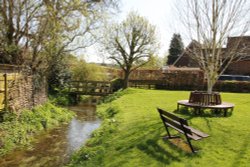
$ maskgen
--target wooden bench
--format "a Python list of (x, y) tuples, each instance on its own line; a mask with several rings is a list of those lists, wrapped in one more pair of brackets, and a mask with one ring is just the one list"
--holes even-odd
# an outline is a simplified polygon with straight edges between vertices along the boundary
[(168, 128), (169, 127), (170, 127), (183, 134), (184, 134), (187, 140), (189, 146), (193, 153), (195, 152), (190, 140), (200, 140), (209, 136), (209, 135), (204, 133), (189, 126), (187, 120), (184, 119), (177, 116), (173, 114), (163, 110), (159, 108), (157, 108), (158, 111), (162, 120), (168, 135), (169, 136), (163, 138), (169, 139), (176, 138), (180, 136), (171, 136), (170, 132)]
[(224, 111), (224, 115), (226, 118), (227, 114), (228, 108), (229, 110), (230, 108), (232, 113), (234, 106), (234, 104), (226, 102), (222, 102), (221, 104), (215, 105), (207, 105), (194, 103), (190, 103), (189, 100), (181, 100), (177, 102), (177, 111), (179, 111), (179, 107), (180, 105), (193, 108), (200, 113), (201, 109), (213, 109), (217, 111)]

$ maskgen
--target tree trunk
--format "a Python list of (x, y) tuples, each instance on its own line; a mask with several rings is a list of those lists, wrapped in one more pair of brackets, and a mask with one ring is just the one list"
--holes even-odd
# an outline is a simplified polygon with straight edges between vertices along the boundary
[(213, 90), (213, 88), (217, 80), (216, 78), (215, 80), (215, 77), (213, 75), (209, 74), (207, 76), (207, 93), (211, 94)]
[(209, 94), (212, 93), (213, 89), (213, 85), (210, 79), (207, 79), (207, 91)]
[(124, 78), (123, 89), (129, 88), (128, 87), (129, 76), (130, 72), (126, 71), (124, 71)]

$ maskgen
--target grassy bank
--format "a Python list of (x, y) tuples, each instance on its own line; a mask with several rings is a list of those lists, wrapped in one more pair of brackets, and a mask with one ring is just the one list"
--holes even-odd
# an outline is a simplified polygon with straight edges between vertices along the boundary
[(49, 129), (59, 125), (59, 124), (70, 121), (74, 115), (74, 113), (65, 109), (57, 107), (50, 103), (46, 103), (45, 105), (36, 107), (32, 110), (24, 110), (20, 116), (14, 114), (8, 113), (4, 115), (4, 121), (0, 125), (0, 144), (1, 146), (0, 151), (0, 155), (3, 155), (15, 148), (19, 147), (28, 146), (32, 140), (33, 135), (45, 130), (45, 129)]
[[(102, 126), (93, 133), (93, 137), (88, 141), (86, 145), (73, 156), (70, 166), (110, 166), (114, 167), (119, 166), (153, 166), (157, 167), (162, 166), (181, 167), (185, 166), (196, 167), (202, 166), (207, 167), (214, 166), (212, 167), (230, 166), (245, 167), (249, 165), (250, 159), (250, 145), (249, 141), (250, 137), (250, 120), (250, 94), (230, 93), (222, 93), (222, 100), (234, 103), (236, 106), (233, 113), (227, 117), (218, 116), (208, 113), (198, 116), (191, 112), (174, 113), (189, 120), (190, 125), (210, 135), (210, 137), (197, 142), (193, 141), (193, 145), (201, 150), (197, 154), (193, 155), (175, 146), (168, 141), (161, 140), (161, 136), (166, 135), (165, 130), (157, 112), (155, 107), (160, 107), (169, 111), (174, 112), (176, 108), (176, 101), (188, 98), (190, 92), (184, 91), (168, 91), (150, 90), (130, 89), (123, 96), (112, 102), (98, 106), (98, 112), (104, 119)], [(176, 133), (172, 129), (171, 133)]]

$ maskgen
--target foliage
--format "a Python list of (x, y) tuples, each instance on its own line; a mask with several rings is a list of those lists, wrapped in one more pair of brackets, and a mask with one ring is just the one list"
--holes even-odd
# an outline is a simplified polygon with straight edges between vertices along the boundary
[(69, 66), (67, 61), (68, 59), (63, 57), (58, 60), (56, 59), (51, 60), (51, 64), (48, 68), (48, 74), (47, 78), (48, 82), (49, 93), (53, 93), (52, 94), (56, 92), (56, 89), (62, 89), (68, 86), (68, 83), (71, 77), (71, 72), (70, 74)]
[(140, 68), (151, 69), (158, 69), (162, 67), (164, 62), (163, 63), (163, 59), (157, 56), (152, 55), (149, 59), (147, 63), (143, 66)]
[(151, 25), (148, 20), (144, 17), (140, 16), (135, 12), (131, 12), (124, 21), (119, 24), (115, 24), (108, 28), (106, 33), (105, 31), (105, 37), (102, 43), (106, 52), (111, 56), (108, 57), (121, 67), (124, 73), (124, 84), (123, 88), (128, 88), (128, 79), (131, 72), (142, 66), (146, 64), (151, 56), (157, 51), (158, 47), (158, 42), (157, 40), (155, 26)]
[(77, 80), (82, 81), (87, 80), (100, 81), (107, 80), (107, 77), (105, 69), (100, 66), (99, 66), (95, 64), (86, 63), (84, 60), (77, 60), (73, 63), (74, 65), (69, 68), (71, 68), (72, 78), (73, 80)]
[(126, 94), (129, 94), (134, 92), (130, 89), (129, 89), (121, 90), (121, 89), (108, 96), (102, 98), (104, 99), (101, 99), (101, 103), (109, 103), (113, 101)]
[[(92, 0), (48, 0), (44, 1), (38, 0), (18, 0), (18, 2), (11, 0), (0, 0), (0, 58), (1, 56), (0, 63), (16, 64), (23, 65), (29, 69), (29, 74), (41, 78), (45, 76), (48, 77), (50, 91), (61, 86), (69, 77), (69, 72), (67, 67), (65, 58), (71, 52), (88, 47), (95, 43), (98, 37), (95, 31), (102, 27), (107, 15), (117, 10), (119, 0), (104, 0), (100, 1)], [(34, 78), (37, 83), (39, 79)]]
[[(104, 121), (100, 129), (96, 130), (89, 142), (83, 147), (72, 157), (71, 166), (104, 166), (115, 167), (121, 165), (125, 167), (135, 166), (165, 166), (176, 167), (187, 166), (198, 167), (202, 166), (207, 167), (236, 166), (243, 167), (248, 166), (250, 154), (249, 135), (249, 121), (250, 117), (249, 108), (249, 102), (250, 94), (230, 93), (223, 93), (222, 96), (223, 101), (233, 102), (236, 106), (235, 111), (227, 117), (219, 117), (210, 112), (200, 115), (195, 115), (192, 111), (180, 112), (175, 112), (176, 108), (176, 101), (189, 96), (189, 92), (181, 91), (169, 91), (130, 89), (133, 93), (127, 94), (112, 102), (98, 106), (98, 113), (106, 111), (115, 106), (120, 110), (113, 118), (115, 122)], [(187, 119), (191, 126), (204, 132), (211, 136), (198, 142), (193, 141), (193, 145), (200, 150), (195, 155), (187, 153), (181, 149), (173, 145), (170, 141), (162, 140), (162, 136), (166, 135), (166, 131), (157, 111), (155, 107), (160, 107), (168, 111), (173, 112), (179, 116)], [(169, 131), (174, 134), (175, 130)]]
[(6, 113), (4, 116), (4, 121), (0, 125), (0, 139), (1, 143), (0, 154), (1, 155), (5, 154), (15, 148), (29, 145), (32, 140), (33, 135), (40, 133), (43, 130), (49, 129), (59, 125), (61, 123), (70, 121), (74, 115), (74, 114), (66, 109), (60, 108), (55, 106), (50, 103), (46, 103), (45, 105), (36, 107), (31, 110), (24, 110), (19, 117), (13, 113)]
[(220, 81), (215, 84), (214, 88), (216, 91), (233, 92), (241, 92), (243, 93), (250, 92), (250, 82), (244, 81)]
[(178, 58), (182, 53), (184, 50), (184, 45), (182, 41), (181, 35), (179, 34), (174, 33), (170, 43), (169, 50), (169, 54), (167, 62), (168, 65), (172, 65)]
[(121, 89), (122, 89), (123, 85), (123, 80), (121, 79), (115, 79), (111, 81), (112, 83), (114, 93), (115, 92)]

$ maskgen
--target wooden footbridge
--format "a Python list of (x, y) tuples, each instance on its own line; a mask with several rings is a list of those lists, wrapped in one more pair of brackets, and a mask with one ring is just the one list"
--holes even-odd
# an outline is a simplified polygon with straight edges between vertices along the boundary
[(101, 96), (105, 96), (110, 94), (113, 93), (113, 87), (111, 82), (103, 81), (71, 81), (69, 87), (69, 93), (79, 95), (86, 95)]

